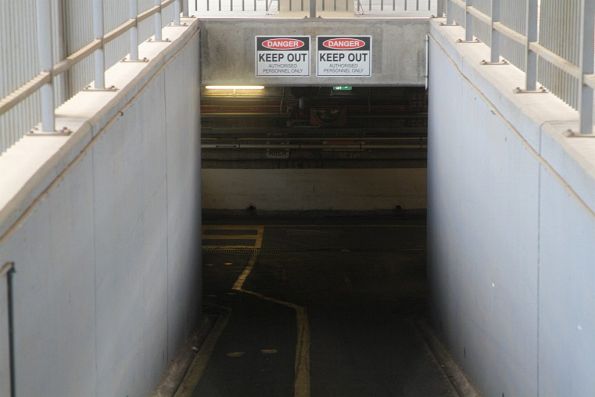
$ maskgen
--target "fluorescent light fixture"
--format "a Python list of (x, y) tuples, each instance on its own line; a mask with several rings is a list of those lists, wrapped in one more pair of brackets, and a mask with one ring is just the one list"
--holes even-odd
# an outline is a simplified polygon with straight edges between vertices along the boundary
[(260, 85), (250, 86), (215, 86), (207, 85), (206, 88), (208, 90), (262, 90), (266, 87)]

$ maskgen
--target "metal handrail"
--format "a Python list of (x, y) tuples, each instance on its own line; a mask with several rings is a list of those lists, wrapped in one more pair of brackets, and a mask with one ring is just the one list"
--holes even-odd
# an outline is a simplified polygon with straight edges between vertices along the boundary
[[(137, 0), (129, 0), (131, 14), (131, 18), (107, 33), (103, 33), (103, 0), (93, 0), (93, 20), (95, 39), (74, 53), (54, 64), (52, 56), (51, 17), (51, 11), (47, 0), (36, 0), (38, 48), (40, 63), (42, 71), (30, 81), (24, 84), (0, 100), (0, 115), (4, 114), (41, 89), (41, 111), (42, 125), (41, 132), (50, 133), (56, 132), (55, 119), (53, 78), (68, 71), (91, 54), (95, 54), (95, 81), (94, 90), (105, 90), (105, 73), (104, 46), (130, 31), (131, 35), (129, 61), (138, 61), (138, 24), (143, 21), (153, 16), (155, 20), (155, 42), (161, 41), (162, 19), (162, 9), (170, 5), (174, 4), (173, 21), (174, 26), (180, 26), (181, 0), (155, 0), (155, 5), (142, 13), (138, 13)], [(184, 16), (188, 16), (188, 5), (184, 4)]]
[[(393, 16), (405, 14), (411, 15), (416, 13), (427, 17), (437, 9), (436, 15), (443, 15), (444, 0), (320, 0), (309, 0), (307, 5), (305, 0), (243, 0), (234, 5), (234, 0), (199, 0), (194, 2), (192, 14), (201, 18), (212, 16), (220, 17), (224, 16), (233, 17), (240, 17), (269, 16), (279, 13), (292, 13), (304, 14), (311, 18), (316, 18), (320, 13), (322, 17), (326, 13), (344, 12), (353, 13), (354, 17), (372, 12)], [(252, 3), (252, 7), (246, 7), (246, 1)]]
[(559, 55), (539, 43), (538, 30), (540, 19), (538, 12), (540, 4), (538, 0), (526, 0), (526, 30), (524, 35), (507, 26), (499, 19), (501, 4), (501, 0), (491, 0), (491, 16), (473, 6), (473, 0), (446, 0), (447, 25), (454, 25), (452, 7), (457, 6), (465, 12), (465, 41), (472, 42), (474, 37), (473, 19), (490, 26), (492, 30), (490, 43), (485, 43), (491, 47), (490, 63), (498, 63), (501, 55), (499, 43), (500, 36), (505, 37), (525, 47), (525, 83), (524, 92), (542, 92), (536, 90), (538, 58), (558, 68), (567, 74), (579, 80), (578, 92), (579, 132), (584, 135), (593, 135), (593, 92), (595, 88), (594, 49), (594, 32), (595, 0), (581, 0), (580, 13), (580, 27), (578, 40), (580, 41), (580, 60), (579, 65)]

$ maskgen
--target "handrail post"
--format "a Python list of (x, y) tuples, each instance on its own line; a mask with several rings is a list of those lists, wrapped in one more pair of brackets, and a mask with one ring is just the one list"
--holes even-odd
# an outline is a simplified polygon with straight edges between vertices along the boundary
[(317, 0), (310, 0), (309, 7), (310, 5), (310, 18), (316, 18), (317, 14)]
[[(51, 9), (49, 0), (36, 0), (36, 14), (37, 34), (38, 50), (40, 66), (41, 71), (51, 73), (53, 66), (52, 31)], [(53, 132), (56, 130), (55, 125), (55, 105), (53, 79), (52, 77), (49, 82), (45, 84), (40, 88), (41, 104), (41, 132)]]
[(526, 78), (526, 91), (536, 91), (537, 87), (537, 54), (530, 49), (531, 43), (538, 42), (538, 4), (537, 0), (527, 0), (526, 21), (526, 46), (525, 50), (526, 54), (525, 66)]
[(453, 9), (453, 5), (451, 0), (446, 0), (446, 17), (447, 19), (446, 24), (448, 25), (452, 25), (454, 24)]
[[(439, 18), (444, 16), (445, 10), (445, 4), (444, 4), (446, 0), (437, 0), (437, 6), (436, 17), (438, 17)], [(395, 4), (394, 0), (393, 1), (393, 12), (395, 9)]]
[(182, 16), (186, 18), (189, 17), (190, 13), (189, 12), (189, 0), (181, 0), (182, 2)]
[(181, 0), (175, 0), (173, 6), (173, 11), (174, 15), (173, 24), (175, 26), (179, 26), (181, 25), (180, 12), (181, 14), (180, 3)]
[(471, 0), (466, 0), (465, 3), (465, 41), (470, 42), (474, 41), (473, 40), (473, 17), (469, 11), (469, 7), (473, 6), (473, 1)]
[(103, 0), (93, 0), (93, 24), (94, 38), (101, 41), (101, 47), (95, 50), (94, 57), (95, 62), (94, 66), (95, 84), (94, 88), (98, 90), (103, 90), (106, 88), (105, 83), (105, 58), (103, 41), (104, 39), (104, 21)]
[(491, 23), (490, 48), (491, 52), (490, 55), (490, 63), (494, 64), (499, 63), (500, 59), (500, 34), (495, 28), (494, 24), (500, 21), (500, 0), (491, 0)]
[(129, 18), (135, 20), (135, 24), (130, 30), (130, 61), (139, 61), (138, 36), (138, 0), (129, 0)]
[(579, 125), (581, 134), (593, 134), (593, 89), (585, 83), (585, 76), (590, 75), (594, 73), (594, 8), (593, 0), (581, 0), (581, 4), (580, 37), (580, 62), (581, 74), (579, 92), (579, 106), (580, 118)]
[(159, 7), (159, 10), (155, 13), (154, 18), (154, 40), (158, 42), (162, 41), (162, 5), (161, 0), (154, 0), (154, 5)]

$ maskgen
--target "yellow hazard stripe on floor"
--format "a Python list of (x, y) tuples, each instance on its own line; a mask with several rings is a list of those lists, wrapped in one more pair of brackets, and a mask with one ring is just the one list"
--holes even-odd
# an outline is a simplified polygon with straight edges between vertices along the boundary
[[(263, 244), (264, 232), (264, 225), (204, 225), (202, 238), (203, 242), (203, 248), (212, 249), (261, 249)], [(233, 244), (238, 241), (254, 241), (253, 245), (241, 244)], [(225, 234), (226, 231), (240, 231), (248, 233), (246, 234)], [(208, 241), (220, 241), (229, 242), (229, 244), (209, 244)]]

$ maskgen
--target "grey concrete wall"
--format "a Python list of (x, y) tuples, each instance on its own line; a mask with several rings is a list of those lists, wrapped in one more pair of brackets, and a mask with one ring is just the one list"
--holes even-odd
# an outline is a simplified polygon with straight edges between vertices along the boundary
[[(371, 86), (381, 85), (424, 86), (425, 64), (425, 37), (429, 29), (428, 19), (403, 18), (401, 19), (367, 19), (363, 20), (351, 19), (286, 19), (241, 20), (237, 19), (213, 19), (201, 21), (202, 28), (202, 85), (245, 85), (262, 84), (272, 86), (296, 86), (345, 84)], [(325, 34), (356, 35), (373, 35), (373, 64), (372, 77), (346, 78), (317, 78), (315, 65), (316, 57), (314, 50), (311, 55), (311, 77), (255, 77), (255, 35), (312, 35), (312, 46), (315, 46), (315, 36)]]
[(349, 210), (358, 211), (381, 210), (391, 210), (400, 205), (404, 209), (423, 209), (426, 205), (426, 170), (419, 168), (402, 169), (252, 169), (248, 170), (226, 169), (203, 169), (203, 200), (205, 209), (245, 209), (251, 205), (260, 210), (279, 211), (318, 210)]
[(462, 45), (454, 42), (464, 34), (461, 28), (441, 27), (434, 21), (431, 32), (430, 106), (428, 188), (430, 266), (435, 324), (458, 362), (485, 396), (563, 396), (568, 397), (591, 396), (595, 387), (595, 304), (595, 148), (588, 139), (565, 137), (564, 130), (577, 127), (577, 113), (550, 94), (532, 95), (514, 95), (513, 88), (523, 84), (523, 74), (512, 66), (480, 66), (480, 60), (489, 58), (489, 49), (482, 44)]
[[(186, 27), (166, 28), (163, 33), (172, 43), (146, 43), (141, 46), (141, 55), (150, 58), (149, 64), (118, 64), (109, 70), (107, 80), (121, 89), (116, 93), (82, 92), (58, 110), (58, 125), (68, 125), (75, 132), (69, 137), (25, 138), (0, 158), (0, 183), (6, 195), (0, 193), (0, 264), (14, 260), (16, 386), (17, 396), (72, 397), (87, 396), (146, 396), (159, 381), (162, 373), (183, 341), (196, 326), (200, 316), (201, 271), (200, 260), (200, 137), (198, 111), (199, 103), (199, 44), (198, 23)], [(8, 396), (5, 280), (0, 280), (0, 395)]]

